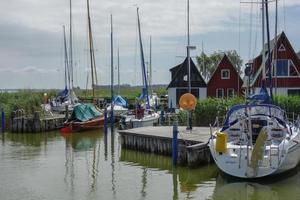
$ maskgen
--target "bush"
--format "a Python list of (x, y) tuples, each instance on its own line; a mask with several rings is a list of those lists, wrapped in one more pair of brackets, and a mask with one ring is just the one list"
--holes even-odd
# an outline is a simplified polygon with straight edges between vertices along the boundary
[[(217, 116), (218, 116), (220, 120), (219, 122), (222, 123), (225, 117), (227, 112), (232, 106), (245, 103), (245, 99), (240, 97), (235, 98), (226, 99), (220, 98), (210, 98), (203, 100), (198, 100), (196, 108), (193, 114), (193, 126), (207, 126), (214, 123)], [(288, 117), (291, 118), (300, 114), (300, 96), (275, 96), (274, 99), (274, 104), (278, 106), (286, 112)], [(187, 118), (186, 120), (187, 115), (185, 111), (180, 111), (179, 116), (179, 125), (187, 125)]]

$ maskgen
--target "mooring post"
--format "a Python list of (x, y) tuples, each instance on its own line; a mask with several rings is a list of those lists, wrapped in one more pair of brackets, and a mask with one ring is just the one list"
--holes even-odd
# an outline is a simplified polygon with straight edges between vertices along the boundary
[(114, 116), (114, 105), (112, 101), (111, 106), (110, 119), (111, 128), (115, 127), (114, 126), (114, 119), (115, 121)]
[(173, 165), (177, 165), (178, 151), (178, 125), (176, 119), (173, 124), (173, 131), (172, 146), (172, 161)]
[(107, 110), (107, 109), (105, 106), (104, 113), (104, 133), (107, 134), (108, 130), (108, 125), (107, 127), (108, 123)]
[(160, 117), (160, 125), (163, 125), (164, 123), (164, 110), (163, 105), (161, 110)]
[(65, 108), (65, 120), (68, 120), (69, 116), (68, 105), (66, 105)]
[(2, 128), (2, 133), (6, 132), (5, 131), (5, 115), (3, 107), (1, 110), (1, 128), (2, 126), (1, 130)]

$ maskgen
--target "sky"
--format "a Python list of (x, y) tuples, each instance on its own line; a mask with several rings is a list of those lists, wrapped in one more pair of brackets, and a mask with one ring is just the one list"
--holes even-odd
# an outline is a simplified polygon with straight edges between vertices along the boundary
[[(186, 55), (187, 35), (187, 0), (90, 0), (90, 9), (96, 61), (99, 84), (110, 84), (110, 15), (113, 14), (114, 44), (114, 69), (116, 81), (117, 54), (118, 48), (120, 56), (120, 70), (121, 84), (140, 85), (142, 81), (140, 58), (138, 44), (136, 7), (139, 7), (143, 43), (146, 63), (149, 62), (149, 38), (152, 37), (152, 56), (153, 84), (169, 84), (171, 77), (170, 68), (182, 62)], [(22, 88), (20, 89), (64, 88), (64, 63), (63, 24), (69, 31), (69, 0), (9, 0), (11, 1), (0, 1), (0, 88), (5, 89)], [(245, 62), (258, 54), (261, 50), (261, 17), (260, 4), (240, 3), (240, 0), (190, 0), (190, 29), (191, 45), (196, 46), (196, 50), (192, 50), (191, 54), (193, 58), (200, 54), (203, 49), (206, 54), (210, 54), (215, 51), (236, 50)], [(83, 88), (90, 87), (91, 83), (86, 84), (89, 72), (87, 15), (86, 0), (72, 0), (73, 16), (73, 31), (74, 85)], [(278, 33), (284, 30), (296, 52), (300, 51), (300, 0), (278, 0)], [(275, 2), (270, 4), (270, 32), (272, 39), (274, 35)], [(247, 2), (258, 2), (253, 0), (247, 0)]]

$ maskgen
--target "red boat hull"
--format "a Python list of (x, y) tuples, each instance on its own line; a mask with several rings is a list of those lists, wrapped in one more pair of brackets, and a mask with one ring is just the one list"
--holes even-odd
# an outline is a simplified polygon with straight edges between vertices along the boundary
[(104, 117), (100, 117), (84, 122), (69, 122), (65, 123), (65, 127), (70, 127), (70, 128), (72, 132), (76, 132), (90, 130), (102, 128), (104, 125)]

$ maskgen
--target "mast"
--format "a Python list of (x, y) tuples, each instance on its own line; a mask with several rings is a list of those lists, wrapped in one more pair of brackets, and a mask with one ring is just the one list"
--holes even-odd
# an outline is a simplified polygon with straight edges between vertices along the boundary
[(73, 78), (73, 48), (72, 39), (73, 41), (72, 36), (72, 0), (70, 0), (69, 2), (70, 10), (69, 8), (70, 14), (69, 12), (70, 22), (70, 30), (69, 35), (70, 39), (68, 40), (70, 40), (69, 47), (69, 55), (70, 53), (69, 57), (70, 61), (69, 62), (69, 67), (71, 82), (70, 88), (71, 92), (71, 102), (73, 102), (74, 101), (73, 96), (73, 89), (74, 85)]
[(189, 22), (189, 0), (187, 0), (187, 53), (188, 69), (188, 92), (191, 93), (191, 77), (190, 62), (190, 37)]
[(140, 48), (141, 60), (142, 72), (144, 85), (145, 89), (144, 87), (146, 93), (147, 103), (146, 108), (149, 108), (150, 106), (148, 91), (148, 85), (146, 71), (144, 57), (143, 47), (142, 43), (141, 32), (140, 24), (139, 13), (139, 8), (137, 8), (138, 27), (139, 37)]
[(111, 118), (111, 126), (113, 126), (114, 122), (114, 114), (113, 116), (114, 110), (114, 104), (113, 100), (114, 94), (114, 82), (113, 67), (114, 69), (113, 62), (113, 24), (112, 26), (113, 22), (112, 13), (111, 16), (111, 116), (110, 114)]
[(89, 6), (89, 0), (87, 0), (87, 5), (88, 23), (88, 29), (89, 35), (88, 33), (89, 38), (89, 42), (90, 58), (91, 72), (92, 84), (92, 88), (93, 102), (95, 99), (95, 85), (96, 85), (95, 81), (97, 81), (96, 71), (95, 58), (94, 53), (93, 38), (92, 33), (91, 22)]
[(119, 52), (119, 48), (118, 51), (118, 63), (117, 67), (118, 71), (118, 94), (120, 94), (120, 63)]
[(65, 27), (63, 24), (63, 30), (64, 46), (64, 52), (65, 68), (65, 89), (71, 88), (70, 87), (70, 78), (69, 73), (68, 58), (67, 45), (66, 38)]
[(267, 41), (268, 51), (268, 62), (267, 60), (268, 68), (268, 83), (270, 90), (270, 95), (272, 101), (273, 99), (272, 82), (272, 69), (271, 60), (272, 60), (271, 56), (270, 41), (269, 22), (268, 7), (268, 0), (265, 0), (266, 17), (266, 25), (267, 37), (268, 43)]
[(277, 48), (278, 50), (277, 45), (277, 35), (278, 27), (277, 29), (278, 21), (278, 0), (275, 0), (275, 38), (274, 36), (275, 40), (273, 54), (273, 61), (274, 65), (273, 65), (275, 69), (275, 95), (277, 95)]
[(152, 87), (152, 38), (150, 34), (150, 46), (149, 61), (149, 86), (151, 94), (153, 94)]
[(262, 74), (262, 80), (265, 81), (266, 77), (265, 60), (265, 0), (262, 0), (262, 53), (263, 51), (262, 56), (262, 61), (263, 65)]

